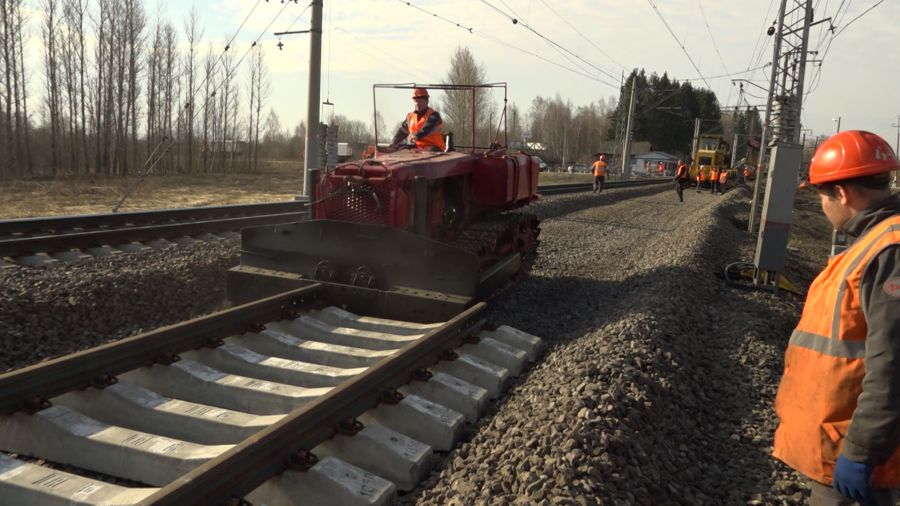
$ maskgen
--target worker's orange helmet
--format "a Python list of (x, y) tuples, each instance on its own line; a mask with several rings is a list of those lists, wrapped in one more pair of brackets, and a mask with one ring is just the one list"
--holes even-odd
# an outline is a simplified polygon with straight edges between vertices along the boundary
[(881, 137), (870, 132), (857, 130), (849, 130), (840, 132), (824, 141), (817, 149), (811, 162), (809, 172), (809, 181), (813, 184), (818, 184), (878, 174), (900, 169), (900, 165), (890, 145)]
[(599, 160), (605, 162), (606, 160), (606, 159), (605, 155), (601, 154), (599, 158)]
[(427, 89), (423, 88), (415, 88), (413, 92), (412, 98), (429, 98), (429, 95)]

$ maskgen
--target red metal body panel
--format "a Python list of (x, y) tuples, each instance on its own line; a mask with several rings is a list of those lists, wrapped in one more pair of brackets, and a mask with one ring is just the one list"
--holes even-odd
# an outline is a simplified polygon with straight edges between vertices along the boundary
[(472, 179), (473, 197), (480, 208), (487, 210), (508, 210), (526, 205), (536, 198), (537, 189), (538, 169), (531, 157), (520, 153), (510, 155), (490, 156), (479, 159)]
[(537, 198), (538, 167), (528, 155), (521, 153), (507, 154), (503, 151), (480, 154), (453, 152), (442, 153), (410, 149), (382, 155), (375, 158), (346, 163), (323, 175), (316, 193), (315, 217), (319, 219), (332, 219), (357, 223), (383, 225), (412, 230), (415, 201), (415, 177), (424, 175), (429, 181), (428, 236), (445, 240), (453, 235), (452, 230), (487, 213), (505, 211), (526, 205)]

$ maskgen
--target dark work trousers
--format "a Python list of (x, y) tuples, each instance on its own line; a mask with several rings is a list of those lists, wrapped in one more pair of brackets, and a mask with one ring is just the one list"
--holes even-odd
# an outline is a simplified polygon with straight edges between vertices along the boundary
[(593, 187), (593, 191), (594, 193), (598, 193), (602, 191), (603, 186), (605, 178), (605, 176), (595, 176), (594, 184)]
[(683, 202), (683, 192), (688, 180), (684, 179), (675, 179), (675, 190), (680, 202)]
[(718, 183), (717, 180), (712, 180), (710, 184), (711, 186), (711, 193), (714, 194), (717, 192)]

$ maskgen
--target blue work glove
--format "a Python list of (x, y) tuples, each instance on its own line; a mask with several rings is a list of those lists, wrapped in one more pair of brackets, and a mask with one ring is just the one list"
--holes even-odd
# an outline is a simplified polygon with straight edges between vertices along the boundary
[(838, 459), (833, 472), (833, 488), (844, 496), (861, 501), (866, 500), (869, 494), (870, 487), (869, 482), (872, 473), (872, 469), (869, 464), (862, 462), (851, 461), (841, 454)]

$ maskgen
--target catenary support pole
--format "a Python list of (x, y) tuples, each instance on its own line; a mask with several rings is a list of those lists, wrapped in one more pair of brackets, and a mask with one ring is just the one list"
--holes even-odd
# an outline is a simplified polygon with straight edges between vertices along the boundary
[(312, 191), (309, 174), (310, 170), (319, 168), (319, 119), (321, 76), (321, 49), (323, 0), (311, 0), (312, 14), (310, 37), (310, 47), (307, 120), (306, 125), (307, 129), (305, 143), (305, 164), (303, 178), (303, 191), (305, 196), (312, 196)]
[(624, 143), (622, 166), (622, 174), (624, 180), (630, 180), (630, 164), (632, 131), (633, 125), (634, 103), (635, 89), (636, 85), (635, 76), (632, 76), (631, 83), (631, 89), (629, 110)]

